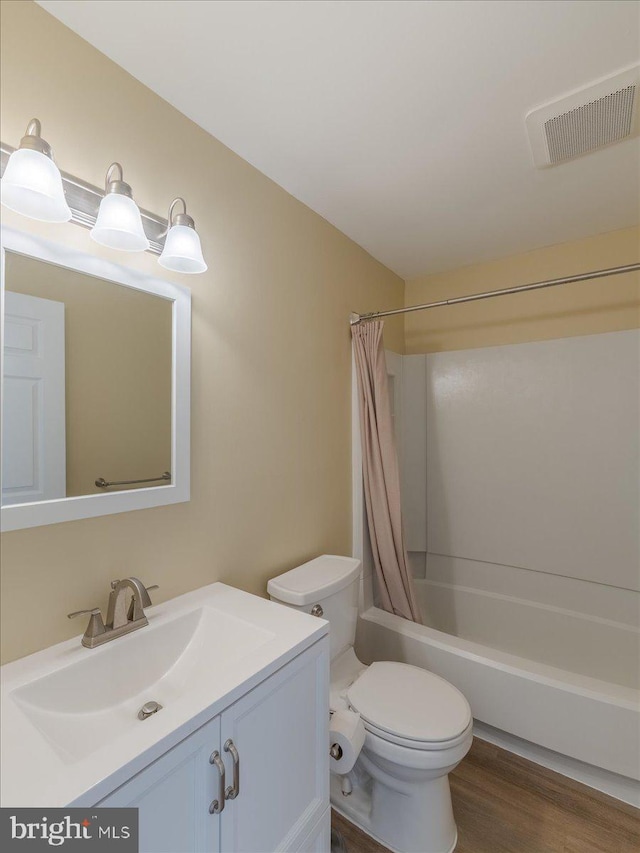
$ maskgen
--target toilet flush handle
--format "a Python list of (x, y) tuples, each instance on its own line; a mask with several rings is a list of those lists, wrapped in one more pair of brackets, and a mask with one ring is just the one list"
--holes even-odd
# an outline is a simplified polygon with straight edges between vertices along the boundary
[(315, 604), (312, 608), (310, 612), (311, 615), (314, 616), (318, 617), (322, 617), (324, 613), (322, 606), (319, 604)]

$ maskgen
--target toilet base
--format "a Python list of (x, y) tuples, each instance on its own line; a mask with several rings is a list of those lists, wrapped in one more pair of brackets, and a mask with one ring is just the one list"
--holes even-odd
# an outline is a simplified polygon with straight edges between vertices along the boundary
[[(359, 778), (354, 780), (352, 793), (348, 796), (342, 795), (342, 788), (341, 777), (331, 774), (330, 781), (330, 793), (331, 807), (340, 814), (376, 841), (386, 847), (394, 853), (422, 853), (421, 850), (412, 851), (402, 850), (392, 845), (388, 839), (381, 837), (372, 830), (371, 814), (372, 800), (371, 791), (372, 785), (371, 780), (366, 780), (362, 774), (358, 774)], [(457, 843), (457, 829), (454, 824), (453, 842), (447, 849), (439, 850), (436, 853), (453, 853)]]

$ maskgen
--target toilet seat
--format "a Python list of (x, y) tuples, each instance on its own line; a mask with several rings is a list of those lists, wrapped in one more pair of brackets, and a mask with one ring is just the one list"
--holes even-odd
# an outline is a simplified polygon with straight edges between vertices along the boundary
[(472, 721), (471, 709), (464, 695), (445, 680), (434, 674), (418, 667), (396, 662), (375, 662), (356, 678), (347, 691), (348, 704), (360, 714), (366, 729), (370, 734), (392, 743), (416, 750), (437, 750), (452, 747), (466, 738)]
[(430, 742), (432, 741), (421, 741), (404, 737), (377, 728), (367, 721), (363, 720), (367, 736), (366, 743), (372, 743), (375, 738), (388, 744), (402, 747), (405, 749), (423, 753), (430, 752), (435, 753), (451, 749), (456, 747), (460, 744), (466, 742), (473, 728), (472, 720), (468, 725), (465, 730), (455, 737), (444, 741)]

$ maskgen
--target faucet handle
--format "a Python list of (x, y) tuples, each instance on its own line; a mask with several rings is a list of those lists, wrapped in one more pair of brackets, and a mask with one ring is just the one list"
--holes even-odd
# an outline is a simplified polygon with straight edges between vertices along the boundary
[(82, 640), (82, 644), (88, 647), (92, 647), (91, 641), (106, 631), (100, 608), (93, 608), (73, 612), (67, 615), (70, 619), (80, 615), (90, 614), (90, 619), (86, 630)]
[(93, 616), (101, 615), (101, 612), (99, 608), (94, 608), (90, 609), (85, 609), (77, 611), (67, 614), (67, 618), (71, 619), (81, 615), (90, 614)]

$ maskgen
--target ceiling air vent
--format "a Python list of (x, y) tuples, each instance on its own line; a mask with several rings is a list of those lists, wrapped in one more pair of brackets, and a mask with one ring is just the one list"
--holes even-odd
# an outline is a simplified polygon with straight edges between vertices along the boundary
[(640, 65), (607, 78), (555, 101), (535, 109), (525, 117), (535, 164), (538, 168), (559, 164), (612, 143), (637, 135), (639, 130), (638, 102), (640, 98)]

